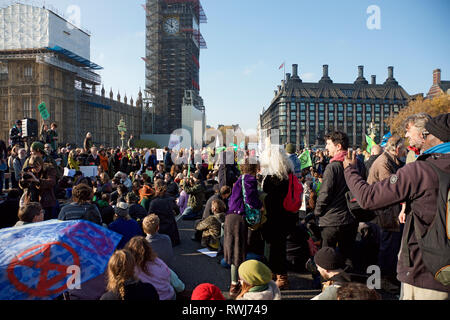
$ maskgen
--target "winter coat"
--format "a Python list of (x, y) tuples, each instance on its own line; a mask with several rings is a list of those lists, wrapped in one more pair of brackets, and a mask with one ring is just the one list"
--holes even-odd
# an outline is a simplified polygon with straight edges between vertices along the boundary
[[(385, 151), (383, 154), (379, 156), (372, 166), (367, 179), (367, 184), (372, 184), (376, 182), (382, 181), (388, 178), (393, 174), (395, 174), (402, 165), (400, 161)], [(398, 217), (401, 211), (401, 204), (396, 204), (376, 211), (377, 216), (374, 222), (375, 222), (383, 229), (387, 231), (396, 232), (400, 232), (400, 226), (399, 222)]]
[(255, 177), (251, 175), (242, 175), (234, 185), (232, 190), (232, 194), (229, 199), (228, 204), (229, 205), (228, 214), (232, 214), (245, 215), (245, 209), (243, 196), (242, 183), (242, 179), (244, 179), (244, 183), (246, 196), (246, 204), (255, 209), (262, 209), (262, 203), (259, 198), (258, 187), (258, 183)]
[(52, 165), (48, 164), (44, 164), (44, 168), (42, 169), (41, 174), (38, 178), (40, 182), (39, 187), (39, 201), (43, 208), (49, 208), (57, 206), (57, 200), (54, 191), (56, 184), (56, 169)]
[(291, 212), (285, 211), (283, 203), (288, 192), (289, 186), (289, 179), (281, 180), (275, 176), (267, 175), (263, 182), (263, 190), (267, 195), (265, 198), (264, 203), (267, 221), (263, 226), (262, 231), (264, 239), (268, 242), (279, 240), (281, 238), (285, 238), (289, 232), (289, 228), (295, 226), (298, 217), (299, 216)]
[(334, 161), (326, 167), (323, 177), (323, 182), (321, 186), (320, 192), (318, 195), (314, 212), (317, 217), (319, 217), (319, 226), (322, 227), (347, 225), (356, 222), (352, 215), (350, 213), (346, 201), (345, 194), (348, 190), (348, 188), (344, 178), (344, 171), (342, 162), (338, 161)]
[(170, 300), (174, 299), (175, 295), (175, 291), (170, 282), (171, 276), (170, 270), (166, 264), (160, 259), (156, 258), (155, 260), (146, 264), (148, 274), (136, 266), (135, 273), (139, 280), (144, 283), (149, 283), (153, 285), (158, 293), (160, 300)]
[[(345, 179), (352, 193), (362, 208), (369, 210), (374, 210), (406, 201), (408, 207), (417, 217), (415, 226), (421, 234), (425, 234), (433, 221), (437, 213), (438, 178), (434, 170), (424, 162), (432, 163), (446, 173), (450, 173), (450, 154), (428, 154), (420, 156), (418, 160), (403, 167), (388, 179), (369, 185), (359, 176), (357, 169), (350, 166), (345, 170)], [(397, 268), (397, 277), (399, 281), (421, 288), (429, 289), (444, 292), (450, 292), (450, 286), (446, 287), (434, 279), (433, 274), (427, 269), (422, 260), (422, 253), (413, 231), (409, 237), (405, 232), (412, 219), (411, 214), (407, 214), (406, 225), (404, 229), (403, 238), (408, 239), (409, 259), (405, 255), (405, 247), (401, 246)]]

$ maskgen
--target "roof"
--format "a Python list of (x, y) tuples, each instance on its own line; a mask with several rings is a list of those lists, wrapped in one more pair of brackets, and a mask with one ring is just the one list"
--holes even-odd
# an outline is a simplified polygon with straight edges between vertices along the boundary
[(55, 46), (51, 48), (47, 46), (47, 49), (58, 53), (63, 55), (70, 59), (75, 61), (91, 69), (96, 70), (100, 70), (104, 68), (94, 63), (89, 60), (82, 57), (68, 50), (58, 46)]
[(450, 81), (441, 81), (440, 85), (438, 86), (444, 91), (442, 92), (447, 92), (448, 89), (449, 91), (450, 87)]
[(341, 99), (382, 100), (409, 100), (410, 96), (402, 87), (391, 82), (384, 84), (373, 84), (337, 83), (305, 83), (298, 79), (292, 79), (291, 77), (272, 100), (271, 105), (277, 101), (280, 97), (301, 97), (308, 98)]

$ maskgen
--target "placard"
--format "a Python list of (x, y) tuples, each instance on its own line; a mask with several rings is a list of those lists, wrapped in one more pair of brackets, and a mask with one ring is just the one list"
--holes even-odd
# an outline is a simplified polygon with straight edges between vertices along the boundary
[(162, 149), (158, 149), (156, 150), (157, 152), (157, 161), (163, 161), (164, 159), (164, 150)]
[(88, 177), (93, 178), (91, 177), (96, 177), (98, 173), (98, 167), (96, 166), (80, 166), (80, 170), (83, 174), (84, 177)]

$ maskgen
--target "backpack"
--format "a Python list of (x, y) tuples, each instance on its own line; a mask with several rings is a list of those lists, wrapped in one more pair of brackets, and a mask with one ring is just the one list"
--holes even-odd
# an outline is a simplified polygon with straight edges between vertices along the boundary
[(402, 247), (405, 248), (405, 258), (407, 253), (409, 259), (408, 240), (411, 229), (413, 229), (419, 246), (422, 252), (422, 260), (427, 268), (433, 275), (435, 280), (446, 286), (450, 285), (450, 195), (450, 174), (444, 172), (438, 168), (433, 164), (429, 162), (425, 162), (433, 169), (438, 176), (439, 180), (439, 191), (437, 199), (437, 211), (434, 220), (423, 235), (414, 225), (417, 221), (418, 217), (413, 213), (409, 223), (404, 227), (407, 228), (405, 235), (409, 235), (403, 239)]
[(294, 174), (290, 173), (292, 174), (289, 174), (289, 187), (288, 192), (284, 200), (283, 205), (285, 210), (289, 212), (296, 213), (300, 209), (302, 202), (303, 187), (302, 185)]
[(245, 219), (249, 228), (253, 228), (260, 224), (261, 224), (262, 219), (261, 221), (262, 214), (261, 216), (261, 210), (253, 208), (249, 205), (246, 202), (246, 196), (244, 180), (245, 175), (243, 175), (241, 179), (242, 181), (242, 187), (243, 199), (245, 211)]

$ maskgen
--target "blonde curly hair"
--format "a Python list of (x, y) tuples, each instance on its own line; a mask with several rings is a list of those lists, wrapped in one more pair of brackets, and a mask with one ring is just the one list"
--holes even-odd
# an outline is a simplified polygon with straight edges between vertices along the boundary
[(291, 162), (287, 156), (284, 150), (280, 149), (280, 147), (276, 145), (272, 145), (269, 138), (266, 140), (265, 147), (259, 159), (260, 161), (261, 172), (264, 177), (270, 175), (275, 176), (281, 180), (285, 180), (289, 179), (289, 173), (295, 172), (293, 166)]

